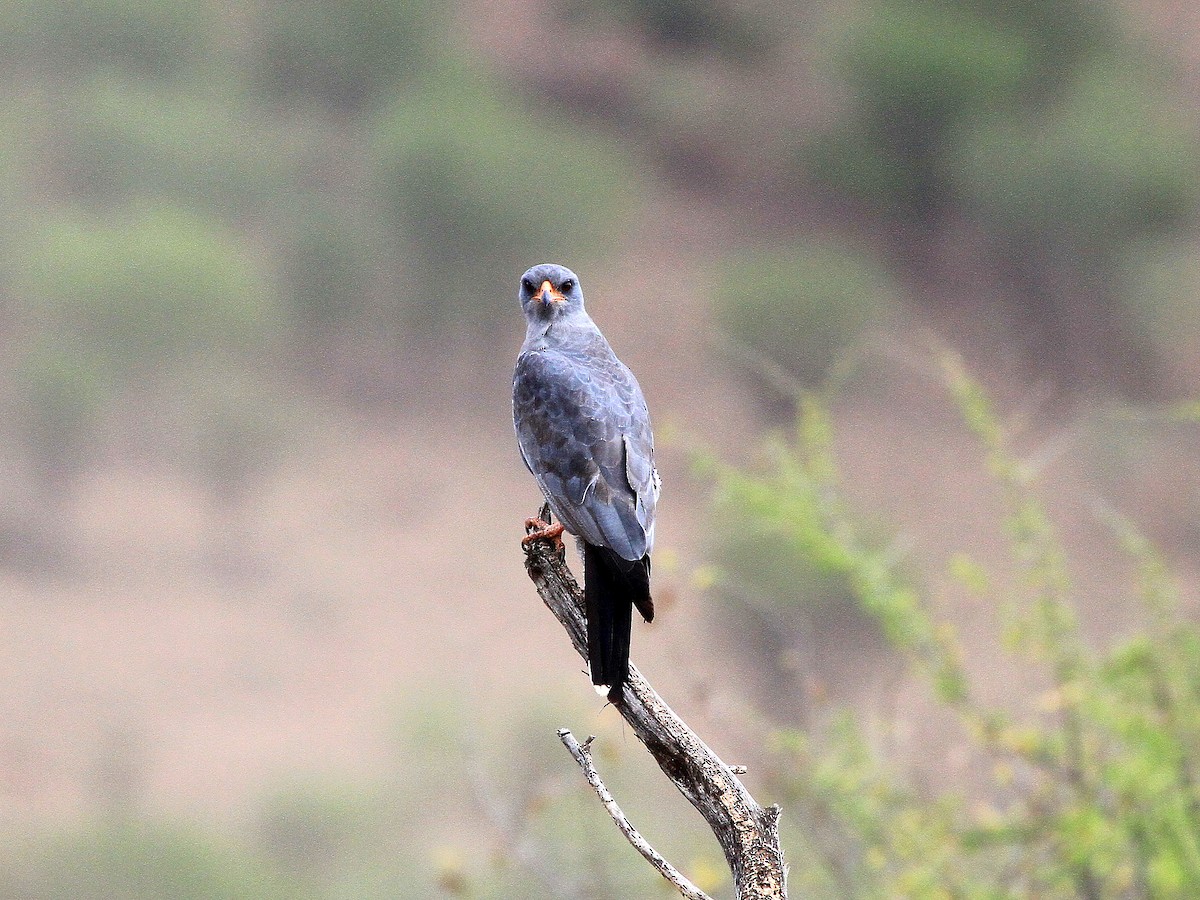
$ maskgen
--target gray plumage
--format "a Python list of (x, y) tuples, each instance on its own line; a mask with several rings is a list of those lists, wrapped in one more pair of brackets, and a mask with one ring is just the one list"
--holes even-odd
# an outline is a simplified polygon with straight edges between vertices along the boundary
[[(527, 333), (517, 361), (513, 385), (513, 416), (521, 454), (556, 518), (586, 545), (607, 550), (617, 557), (610, 562), (622, 602), (633, 602), (648, 620), (654, 612), (649, 595), (649, 554), (653, 548), (655, 508), (660, 484), (654, 465), (653, 439), (647, 406), (637, 380), (615, 354), (586, 311), (577, 276), (558, 265), (540, 265), (528, 270), (522, 278), (521, 299), (527, 322)], [(632, 571), (631, 563), (641, 567), (640, 584), (624, 589), (622, 579)], [(625, 635), (625, 651), (627, 668), (628, 639)]]

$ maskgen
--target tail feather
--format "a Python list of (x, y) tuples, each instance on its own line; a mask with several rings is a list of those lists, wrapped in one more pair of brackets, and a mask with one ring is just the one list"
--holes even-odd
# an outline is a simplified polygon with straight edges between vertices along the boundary
[(593, 684), (607, 687), (609, 699), (616, 699), (628, 677), (632, 616), (632, 610), (635, 605), (648, 622), (653, 618), (653, 604), (649, 590), (649, 556), (633, 561), (625, 560), (606, 548), (584, 543), (585, 607), (587, 619), (589, 665)]
[(650, 575), (651, 567), (649, 553), (641, 559), (630, 564), (623, 560), (620, 561), (631, 567), (630, 580), (634, 587), (633, 603), (646, 623), (653, 622), (655, 612), (653, 601), (650, 592)]

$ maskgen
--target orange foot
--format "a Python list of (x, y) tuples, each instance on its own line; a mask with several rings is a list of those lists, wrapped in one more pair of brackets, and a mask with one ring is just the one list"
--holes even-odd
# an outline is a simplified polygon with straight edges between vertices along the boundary
[(560, 523), (550, 524), (542, 519), (534, 517), (524, 520), (527, 534), (522, 540), (522, 545), (526, 547), (536, 541), (545, 539), (553, 540), (556, 552), (563, 552), (564, 546), (561, 536), (565, 527)]

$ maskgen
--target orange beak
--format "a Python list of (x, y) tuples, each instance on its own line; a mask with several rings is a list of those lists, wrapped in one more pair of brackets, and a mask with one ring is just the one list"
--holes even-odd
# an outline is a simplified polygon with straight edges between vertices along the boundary
[(565, 302), (566, 300), (563, 294), (554, 288), (551, 284), (549, 280), (544, 280), (534, 298), (548, 306), (554, 302)]

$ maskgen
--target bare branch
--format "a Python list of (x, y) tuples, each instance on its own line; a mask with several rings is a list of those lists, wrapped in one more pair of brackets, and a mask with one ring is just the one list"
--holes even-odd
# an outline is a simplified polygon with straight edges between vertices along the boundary
[(710, 896), (698, 888), (650, 845), (648, 841), (634, 828), (602, 781), (592, 761), (590, 747), (595, 736), (591, 736), (581, 745), (568, 729), (562, 728), (557, 733), (564, 745), (580, 766), (586, 777), (619, 829), (635, 849), (689, 900), (713, 900)]
[[(779, 807), (761, 808), (731, 769), (673, 712), (632, 664), (629, 678), (613, 704), (671, 781), (705, 819), (721, 846), (732, 874), (738, 900), (786, 900), (786, 871), (779, 839)], [(587, 659), (586, 627), (582, 591), (565, 564), (564, 553), (547, 540), (537, 540), (525, 547), (527, 571), (541, 598), (568, 633), (578, 654)]]

